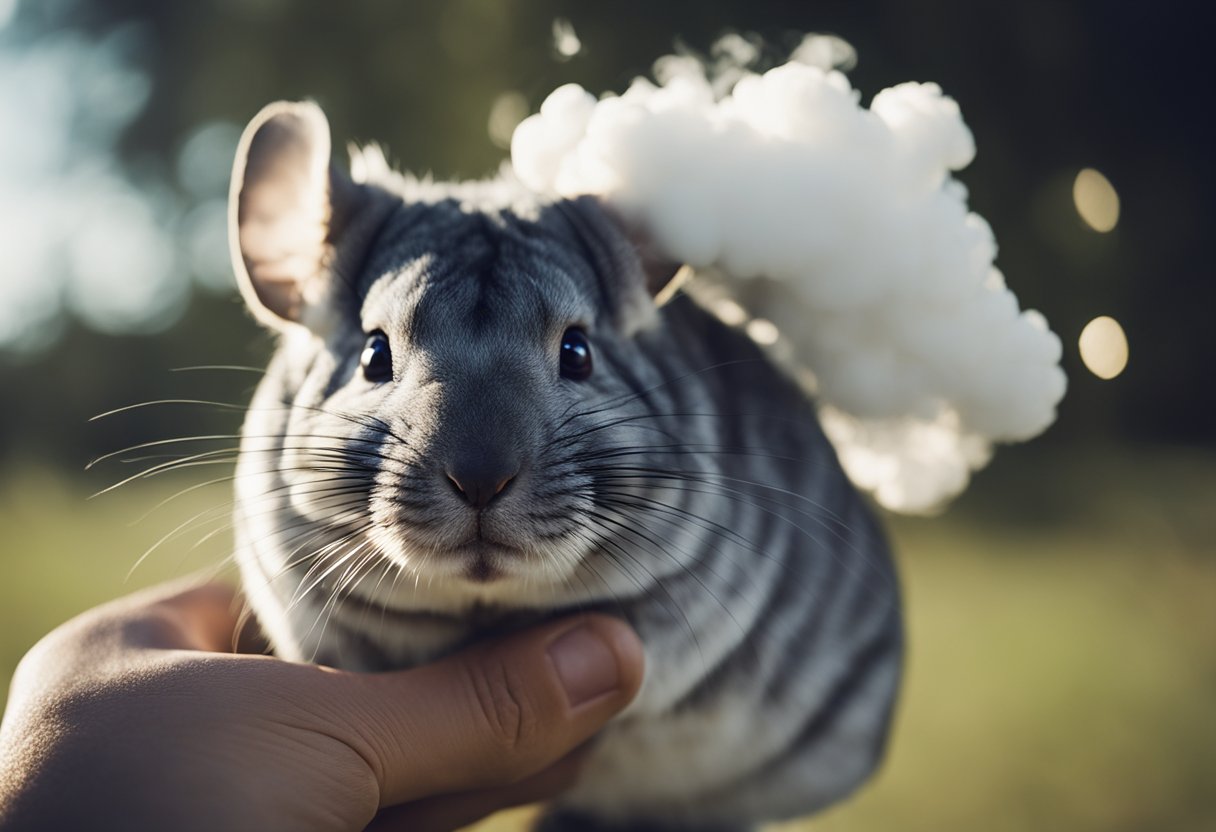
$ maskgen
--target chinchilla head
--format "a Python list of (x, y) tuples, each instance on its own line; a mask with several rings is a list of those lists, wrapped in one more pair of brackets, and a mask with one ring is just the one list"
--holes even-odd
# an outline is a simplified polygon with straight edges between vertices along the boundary
[[(265, 108), (246, 129), (237, 157), (231, 193), (230, 228), (234, 263), (244, 298), (258, 320), (280, 333), (278, 352), (246, 420), (242, 467), (274, 475), (274, 487), (289, 508), (292, 539), (307, 555), (311, 532), (348, 556), (389, 561), (417, 580), (483, 585), (560, 583), (570, 577), (606, 527), (593, 521), (596, 461), (623, 447), (636, 447), (647, 428), (633, 417), (646, 411), (636, 368), (646, 363), (636, 341), (657, 319), (653, 294), (673, 270), (648, 263), (621, 224), (594, 199), (541, 199), (508, 180), (447, 186), (409, 180), (383, 169), (350, 177), (331, 164), (329, 129), (323, 113), (312, 103), (278, 103)], [(246, 508), (269, 495), (244, 493)], [(376, 168), (374, 154), (361, 165)]]

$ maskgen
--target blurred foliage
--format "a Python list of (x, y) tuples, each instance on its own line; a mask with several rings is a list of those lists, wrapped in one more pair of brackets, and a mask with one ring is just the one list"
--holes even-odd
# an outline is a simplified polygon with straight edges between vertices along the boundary
[[(982, 5), (961, 0), (826, 0), (811, 3), (771, 0), (591, 4), (538, 0), (461, 0), (403, 3), (357, 0), (339, 5), (315, 0), (214, 0), (203, 2), (28, 0), (19, 6), (17, 23), (28, 38), (65, 27), (98, 37), (124, 26), (139, 63), (153, 80), (150, 101), (120, 144), (129, 167), (173, 185), (175, 157), (198, 126), (219, 121), (239, 126), (271, 99), (314, 97), (330, 115), (338, 148), (348, 141), (380, 140), (402, 167), (443, 177), (490, 175), (506, 155), (490, 141), (486, 123), (493, 101), (505, 91), (517, 91), (532, 109), (558, 84), (573, 80), (593, 90), (619, 90), (677, 44), (703, 51), (726, 30), (756, 31), (780, 54), (805, 31), (837, 32), (856, 45), (861, 59), (851, 78), (867, 99), (884, 86), (910, 79), (937, 81), (959, 101), (977, 139), (979, 157), (962, 175), (977, 210), (991, 221), (1002, 247), (999, 262), (1025, 306), (1042, 309), (1063, 340), (1071, 386), (1058, 425), (1044, 441), (1062, 445), (1082, 435), (1211, 443), (1216, 438), (1211, 377), (1216, 350), (1216, 288), (1201, 247), (1214, 185), (1206, 133), (1196, 127), (1198, 86), (1205, 79), (1203, 29), (1167, 12), (1185, 6), (1036, 1)], [(260, 364), (268, 350), (239, 306), (200, 292), (183, 322), (156, 336), (111, 339), (74, 327), (53, 349), (31, 356), (0, 355), (0, 388), (19, 392), (0, 413), (0, 462), (20, 453), (72, 467), (114, 443), (113, 430), (81, 431), (83, 419), (105, 408), (164, 395), (169, 367), (203, 363)], [(1121, 320), (1131, 341), (1131, 366), (1116, 382), (1099, 382), (1078, 362), (1076, 340), (1085, 322), (1103, 313)], [(1124, 205), (1115, 231), (1102, 235), (1084, 226), (1071, 203), (1071, 179), (1084, 166), (1095, 166), (1112, 180)], [(584, 48), (567, 61), (553, 48), (552, 25), (557, 16), (571, 20)], [(146, 439), (147, 422), (135, 421), (129, 435)], [(182, 427), (205, 428), (196, 416)]]
[[(65, 28), (98, 37), (126, 26), (152, 84), (149, 103), (120, 142), (129, 169), (177, 187), (174, 161), (198, 126), (219, 121), (239, 126), (271, 99), (314, 97), (332, 118), (336, 142), (378, 140), (403, 168), (444, 177), (490, 175), (505, 156), (486, 131), (490, 107), (501, 93), (516, 90), (533, 110), (559, 84), (573, 80), (594, 91), (620, 90), (677, 42), (702, 51), (727, 30), (758, 31), (779, 53), (806, 31), (838, 33), (856, 46), (861, 60), (850, 78), (865, 98), (901, 80), (934, 80), (959, 101), (980, 150), (961, 178), (1002, 244), (998, 262), (1025, 306), (1041, 309), (1063, 339), (1071, 386), (1056, 427), (1028, 447), (1002, 451), (945, 518), (896, 522), (912, 633), (908, 684), (887, 769), (857, 800), (810, 825), (820, 830), (1187, 830), (1216, 827), (1216, 725), (1211, 710), (1216, 687), (1216, 422), (1213, 416), (1216, 293), (1203, 236), (1212, 219), (1213, 170), (1209, 132), (1198, 129), (1209, 71), (1207, 30), (1183, 13), (1189, 3), (1123, 4), (1037, 0), (998, 4), (951, 0), (681, 0), (674, 2), (571, 3), (554, 0), (432, 0), (428, 2), (241, 0), (177, 3), (142, 0), (23, 0), (14, 27), (30, 39)], [(262, 366), (271, 345), (234, 296), (198, 290), (182, 321), (157, 335), (110, 338), (70, 323), (54, 347), (25, 356), (0, 353), (0, 615), (0, 687), (27, 646), (66, 616), (127, 590), (228, 556), (223, 534), (192, 552), (201, 530), (168, 542), (123, 582), (140, 553), (180, 522), (225, 504), (225, 485), (189, 492), (142, 525), (126, 525), (165, 497), (210, 476), (137, 484), (88, 503), (84, 496), (123, 475), (117, 465), (79, 474), (88, 458), (138, 442), (174, 436), (233, 432), (240, 414), (220, 408), (158, 405), (88, 422), (98, 412), (148, 400), (177, 397), (243, 403), (258, 376), (235, 370), (168, 371), (199, 364)], [(1122, 321), (1132, 346), (1130, 367), (1115, 381), (1099, 382), (1080, 365), (1075, 342), (1086, 321), (1105, 313)], [(1110, 178), (1123, 202), (1120, 223), (1109, 235), (1093, 232), (1077, 217), (1069, 190), (1077, 170), (1092, 165)], [(553, 19), (569, 18), (584, 48), (564, 61), (551, 44)]]

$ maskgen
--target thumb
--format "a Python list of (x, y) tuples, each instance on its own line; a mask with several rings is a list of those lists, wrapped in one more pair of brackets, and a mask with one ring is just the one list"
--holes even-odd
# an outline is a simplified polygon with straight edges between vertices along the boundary
[(334, 674), (333, 681), (344, 688), (334, 694), (343, 697), (342, 720), (378, 780), (382, 808), (428, 796), (505, 785), (537, 773), (583, 743), (632, 700), (641, 685), (644, 660), (640, 640), (624, 622), (601, 614), (558, 620), (493, 642), (475, 645), (437, 662), (405, 671), (377, 674)]

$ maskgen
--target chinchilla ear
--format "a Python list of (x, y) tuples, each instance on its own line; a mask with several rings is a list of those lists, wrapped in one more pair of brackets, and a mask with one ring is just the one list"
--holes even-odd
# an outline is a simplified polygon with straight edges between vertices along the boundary
[[(318, 329), (325, 310), (339, 242), (346, 246), (351, 236), (369, 238), (368, 215), (384, 212), (367, 210), (373, 203), (383, 205), (385, 194), (354, 183), (331, 163), (331, 142), (328, 121), (319, 107), (311, 102), (275, 102), (258, 113), (243, 133), (235, 160), (229, 199), (229, 242), (235, 271), (242, 294), (257, 320), (279, 331), (296, 322)], [(361, 226), (363, 234), (350, 233)]]
[(628, 335), (656, 323), (655, 309), (674, 297), (678, 289), (692, 273), (691, 268), (664, 256), (640, 223), (627, 219), (622, 212), (601, 197), (585, 195), (557, 202), (560, 214), (578, 233), (591, 257), (597, 261), (599, 273), (619, 275), (624, 278), (605, 288), (611, 297), (620, 329)]
[(613, 220), (622, 231), (636, 253), (644, 278), (646, 291), (654, 301), (656, 306), (661, 306), (673, 298), (680, 287), (692, 274), (692, 268), (663, 254), (649, 231), (641, 221), (630, 219), (607, 203), (601, 202), (603, 209)]
[(646, 287), (649, 293), (654, 299), (656, 306), (662, 306), (674, 297), (682, 285), (692, 276), (693, 270), (690, 266), (663, 256), (646, 233), (634, 230), (631, 237), (637, 249), (646, 281)]

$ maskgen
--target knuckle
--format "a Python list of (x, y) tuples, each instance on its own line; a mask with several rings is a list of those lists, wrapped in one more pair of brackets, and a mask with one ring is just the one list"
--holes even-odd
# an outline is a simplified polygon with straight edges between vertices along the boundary
[(467, 666), (474, 697), (475, 718), (478, 726), (493, 743), (497, 750), (514, 754), (525, 752), (536, 735), (539, 723), (538, 706), (524, 679), (504, 662), (492, 659), (486, 659)]

